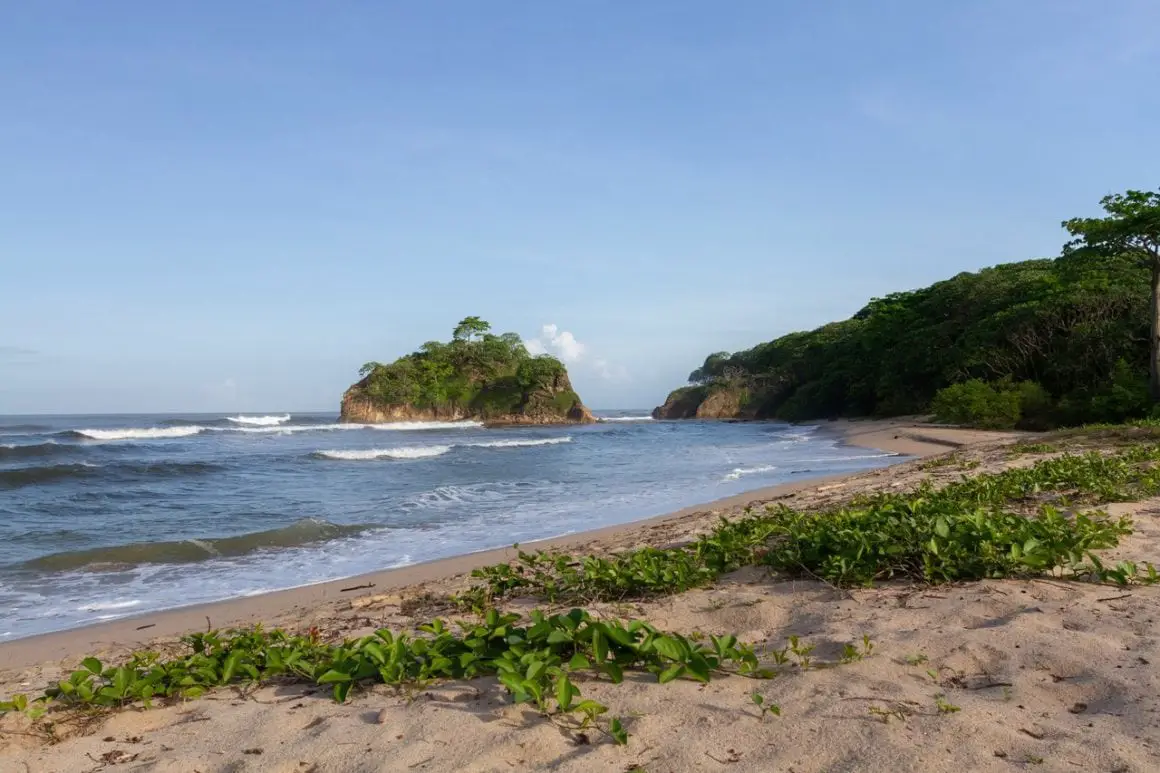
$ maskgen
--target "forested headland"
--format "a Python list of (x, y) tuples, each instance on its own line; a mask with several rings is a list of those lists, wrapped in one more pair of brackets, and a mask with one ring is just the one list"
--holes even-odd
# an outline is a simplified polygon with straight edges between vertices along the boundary
[(924, 288), (873, 299), (852, 317), (805, 332), (794, 332), (736, 353), (712, 353), (689, 376), (690, 385), (674, 391), (655, 413), (658, 418), (776, 418), (794, 421), (835, 417), (890, 416), (932, 412), (941, 420), (982, 426), (1039, 429), (1062, 425), (1120, 421), (1152, 415), (1158, 396), (1156, 291), (1160, 281), (1160, 193), (1130, 191), (1103, 199), (1106, 217), (1068, 220), (1063, 225), (1073, 237), (1057, 258), (1030, 260), (964, 273)]

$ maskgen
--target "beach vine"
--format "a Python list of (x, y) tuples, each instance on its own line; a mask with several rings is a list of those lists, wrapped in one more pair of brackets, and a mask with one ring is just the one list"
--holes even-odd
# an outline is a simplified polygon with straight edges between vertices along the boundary
[(1113, 518), (1101, 511), (1075, 511), (1076, 507), (1137, 500), (1160, 492), (1160, 445), (1134, 447), (1114, 454), (1067, 454), (1039, 461), (1032, 466), (970, 476), (937, 489), (928, 482), (907, 493), (880, 493), (857, 498), (845, 506), (809, 513), (778, 505), (750, 511), (738, 520), (722, 520), (711, 532), (686, 545), (668, 548), (645, 547), (608, 556), (579, 556), (553, 551), (518, 552), (516, 560), (473, 570), (474, 585), (451, 598), (461, 608), (482, 612), (505, 598), (533, 596), (555, 604), (585, 603), (665, 596), (708, 585), (724, 573), (759, 564), (785, 576), (808, 577), (843, 586), (868, 585), (888, 579), (908, 579), (931, 583), (1053, 575), (1069, 579), (1122, 584), (1160, 581), (1153, 564), (1124, 561), (1108, 566), (1093, 552), (1115, 547), (1132, 530), (1130, 517)]
[(0, 711), (20, 711), (37, 720), (51, 707), (112, 709), (138, 703), (148, 709), (156, 699), (193, 699), (214, 688), (232, 685), (254, 685), (275, 680), (316, 684), (328, 688), (336, 701), (344, 702), (355, 687), (375, 683), (414, 689), (444, 680), (496, 677), (516, 703), (532, 704), (544, 717), (572, 719), (572, 729), (598, 728), (618, 744), (626, 743), (628, 734), (619, 718), (603, 721), (607, 706), (582, 696), (580, 684), (597, 678), (620, 684), (628, 671), (652, 673), (661, 684), (682, 678), (706, 683), (715, 675), (731, 673), (754, 678), (771, 678), (776, 672), (762, 667), (753, 648), (729, 634), (698, 641), (676, 633), (663, 632), (642, 620), (598, 620), (585, 610), (574, 609), (564, 614), (549, 615), (533, 610), (526, 621), (520, 615), (489, 610), (478, 622), (461, 621), (450, 625), (440, 618), (419, 626), (417, 636), (383, 629), (365, 637), (336, 644), (321, 642), (317, 635), (292, 635), (278, 629), (196, 633), (182, 639), (189, 653), (164, 660), (155, 652), (138, 652), (122, 665), (107, 665), (95, 658), (87, 657), (76, 671), (33, 700), (22, 694), (0, 704)]

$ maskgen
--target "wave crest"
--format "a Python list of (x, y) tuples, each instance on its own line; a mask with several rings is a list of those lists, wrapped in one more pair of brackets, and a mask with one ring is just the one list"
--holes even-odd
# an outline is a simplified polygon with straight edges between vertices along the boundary
[(226, 417), (227, 421), (239, 424), (258, 426), (275, 426), (290, 421), (291, 415), (287, 413), (282, 415), (247, 416), (243, 415), (230, 417)]
[(723, 477), (722, 481), (733, 481), (738, 480), (742, 477), (748, 475), (775, 471), (779, 467), (772, 465), (762, 465), (749, 468), (743, 468), (739, 467), (734, 469)]
[(420, 459), (441, 456), (456, 448), (500, 448), (529, 447), (567, 443), (572, 441), (571, 435), (553, 438), (499, 440), (440, 445), (385, 448), (338, 450), (323, 450), (315, 452), (315, 456), (328, 459), (350, 461), (360, 461), (384, 459)]
[(572, 442), (572, 436), (562, 436), (564, 437), (519, 440), (507, 440), (487, 441), (458, 444), (464, 447), (489, 448), (530, 447), (536, 446), (561, 444)]
[(452, 447), (448, 445), (439, 445), (437, 446), (413, 447), (402, 447), (387, 449), (328, 450), (316, 452), (317, 456), (329, 459), (351, 461), (386, 459), (416, 459), (436, 457), (448, 453)]
[(191, 563), (213, 559), (239, 557), (263, 550), (292, 548), (355, 534), (378, 527), (367, 525), (342, 525), (315, 518), (305, 518), (281, 528), (222, 538), (192, 539), (170, 542), (130, 544), (56, 553), (30, 560), (22, 564), (23, 568), (43, 571), (114, 570), (145, 564), (168, 564)]
[(52, 441), (48, 441), (37, 444), (20, 445), (16, 444), (6, 444), (0, 445), (0, 460), (25, 459), (23, 458), (50, 456), (70, 453), (71, 451), (68, 446), (58, 444)]
[(93, 440), (128, 440), (161, 439), (187, 437), (201, 433), (205, 428), (197, 425), (182, 426), (139, 428), (105, 429), (82, 429), (70, 431), (72, 435)]
[(598, 417), (598, 422), (604, 423), (607, 422), (631, 422), (652, 421), (655, 419), (651, 416), (623, 416), (621, 417)]
[(379, 424), (350, 425), (382, 431), (396, 431), (438, 429), (461, 429), (478, 428), (483, 426), (483, 422), (469, 420), (461, 421), (398, 422)]

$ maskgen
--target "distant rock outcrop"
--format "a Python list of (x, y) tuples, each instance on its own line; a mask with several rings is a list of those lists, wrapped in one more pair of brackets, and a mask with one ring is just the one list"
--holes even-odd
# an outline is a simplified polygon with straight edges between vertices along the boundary
[(747, 404), (748, 393), (746, 389), (739, 387), (697, 385), (680, 388), (670, 393), (664, 404), (655, 408), (652, 413), (653, 419), (726, 419), (753, 418)]
[(346, 422), (371, 423), (477, 420), (493, 425), (533, 425), (595, 422), (594, 417), (575, 392), (563, 363), (550, 356), (530, 356), (517, 334), (491, 335), (488, 323), (471, 316), (457, 326), (451, 343), (429, 342), (418, 351), (387, 364), (371, 362), (362, 367), (363, 378), (346, 390), (342, 398), (340, 420)]

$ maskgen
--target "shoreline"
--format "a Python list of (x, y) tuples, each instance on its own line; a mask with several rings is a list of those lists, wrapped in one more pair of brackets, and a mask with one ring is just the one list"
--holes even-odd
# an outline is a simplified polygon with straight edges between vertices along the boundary
[[(156, 611), (0, 642), (0, 670), (11, 670), (113, 648), (139, 648), (156, 639), (176, 637), (208, 628), (224, 629), (271, 622), (287, 616), (418, 585), (467, 575), (472, 569), (515, 559), (517, 553), (510, 545), (405, 566), (383, 569), (310, 585)], [(896, 420), (834, 420), (813, 425), (826, 434), (836, 435), (843, 444), (897, 454), (899, 463), (947, 452), (956, 448), (1007, 434), (942, 427), (900, 419)], [(848, 473), (804, 478), (757, 489), (640, 520), (523, 543), (541, 549), (576, 549), (613, 538), (631, 538), (670, 523), (724, 510), (736, 510), (862, 474)]]

